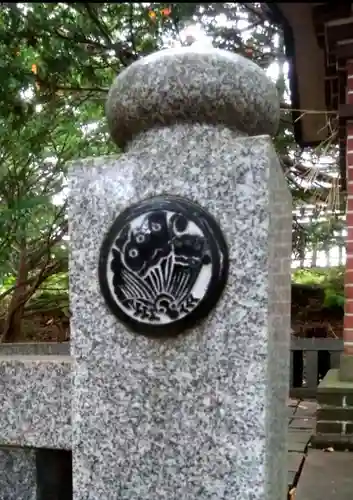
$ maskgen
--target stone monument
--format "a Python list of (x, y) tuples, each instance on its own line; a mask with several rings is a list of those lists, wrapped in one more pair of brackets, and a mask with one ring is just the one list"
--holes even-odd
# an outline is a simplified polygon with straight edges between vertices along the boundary
[(130, 499), (209, 500), (284, 500), (287, 486), (286, 407), (289, 381), (291, 198), (270, 137), (276, 131), (279, 120), (279, 103), (274, 85), (257, 65), (237, 55), (214, 49), (187, 48), (164, 50), (132, 64), (117, 77), (110, 90), (106, 108), (111, 137), (123, 151), (121, 155), (86, 159), (70, 165), (70, 290), (72, 317), (73, 392), (72, 413), (73, 490), (75, 500), (125, 500)]

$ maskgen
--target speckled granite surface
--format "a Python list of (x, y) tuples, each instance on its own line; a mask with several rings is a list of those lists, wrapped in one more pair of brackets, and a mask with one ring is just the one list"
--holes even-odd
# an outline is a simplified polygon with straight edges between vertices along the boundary
[[(75, 358), (73, 405), (74, 500), (135, 500), (145, 498), (176, 500), (275, 500), (284, 498), (283, 484), (286, 472), (285, 433), (285, 407), (288, 371), (285, 349), (289, 340), (289, 272), (282, 259), (290, 255), (289, 224), (290, 201), (269, 137), (242, 138), (223, 126), (181, 124), (149, 131), (136, 137), (125, 156), (84, 160), (70, 166), (70, 227), (71, 249), (70, 281), (72, 320), (72, 353)], [(220, 222), (230, 247), (231, 264), (229, 281), (224, 295), (216, 309), (203, 325), (179, 338), (159, 341), (130, 333), (108, 311), (99, 290), (97, 275), (98, 254), (103, 236), (117, 214), (131, 203), (162, 192), (185, 196), (205, 206)], [(284, 200), (284, 205), (271, 199), (274, 194)], [(272, 289), (281, 283), (281, 297)], [(283, 234), (277, 238), (275, 231), (282, 226)]]
[(285, 498), (288, 485), (287, 472), (283, 470), (283, 464), (287, 459), (287, 397), (289, 393), (290, 326), (291, 306), (291, 264), (292, 242), (292, 200), (280, 165), (274, 151), (268, 155), (270, 160), (272, 156), (272, 173), (269, 178), (269, 211), (270, 215), (269, 236), (269, 264), (268, 325), (269, 331), (268, 352), (268, 374), (269, 382), (266, 393), (266, 407), (267, 417), (266, 421), (267, 445), (266, 489), (265, 499), (280, 500)]
[(269, 80), (261, 68), (248, 59), (224, 50), (205, 48), (186, 47), (178, 49), (164, 50), (137, 61), (119, 74), (112, 86), (108, 97), (106, 109), (112, 137), (119, 146), (124, 146), (133, 136), (154, 126), (168, 126), (182, 122), (187, 123), (222, 124), (235, 131), (247, 135), (274, 134), (277, 130), (279, 118), (279, 101), (274, 83)]
[(4, 355), (0, 357), (0, 406), (1, 410), (0, 429), (0, 445), (7, 445), (67, 449), (71, 449), (71, 375), (72, 365), (70, 356), (41, 355), (37, 356)]
[(0, 447), (0, 500), (36, 500), (37, 496), (35, 453), (33, 450), (24, 450), (12, 448), (5, 449)]

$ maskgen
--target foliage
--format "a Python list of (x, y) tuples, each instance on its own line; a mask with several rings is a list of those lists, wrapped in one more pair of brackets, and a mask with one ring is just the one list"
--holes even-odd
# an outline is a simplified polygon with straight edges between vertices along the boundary
[[(216, 46), (250, 57), (265, 69), (276, 60), (279, 69), (277, 85), (282, 102), (288, 94), (284, 72), (285, 60), (283, 42), (280, 30), (268, 21), (262, 4), (132, 3), (29, 3), (2, 3), (0, 9), (0, 63), (2, 71), (0, 90), (0, 227), (4, 228), (0, 236), (0, 293), (3, 322), (2, 341), (16, 340), (21, 328), (21, 318), (32, 310), (47, 307), (50, 301), (59, 301), (63, 310), (67, 311), (67, 276), (66, 164), (69, 160), (110, 153), (116, 150), (109, 138), (104, 117), (104, 103), (110, 83), (122, 69), (138, 58), (174, 43), (183, 43), (182, 30), (190, 23), (198, 23)], [(290, 110), (283, 108), (280, 132), (275, 141), (296, 203), (310, 198), (310, 191), (305, 191), (298, 181), (303, 171), (300, 166), (301, 152), (294, 146)], [(308, 230), (298, 227), (296, 243), (299, 248)]]
[(344, 280), (345, 268), (341, 266), (335, 268), (325, 269), (321, 268), (303, 269), (295, 270), (292, 274), (292, 279), (294, 283), (305, 285), (319, 286), (323, 288), (325, 292), (325, 305), (328, 307), (333, 307), (335, 306), (344, 307)]

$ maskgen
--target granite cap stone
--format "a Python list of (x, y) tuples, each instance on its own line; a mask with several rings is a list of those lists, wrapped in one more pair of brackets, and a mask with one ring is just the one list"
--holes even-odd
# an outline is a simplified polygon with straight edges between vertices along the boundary
[(169, 126), (173, 124), (185, 122), (189, 123), (222, 124), (244, 135), (272, 135), (276, 133), (279, 121), (279, 101), (275, 84), (271, 81), (260, 67), (251, 61), (239, 55), (226, 51), (210, 47), (190, 47), (163, 50), (136, 61), (118, 75), (110, 90), (106, 105), (106, 113), (112, 138), (121, 148), (137, 134), (155, 126)]

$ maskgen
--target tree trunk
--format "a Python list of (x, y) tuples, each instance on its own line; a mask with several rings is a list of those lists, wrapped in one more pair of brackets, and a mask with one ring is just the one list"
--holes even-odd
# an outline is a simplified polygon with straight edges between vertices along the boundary
[(16, 286), (11, 298), (5, 322), (4, 330), (1, 338), (1, 342), (16, 342), (21, 338), (22, 320), (24, 309), (24, 299), (27, 289), (28, 270), (27, 263), (27, 257), (26, 242), (24, 238), (22, 242), (19, 258), (18, 274), (16, 281)]

